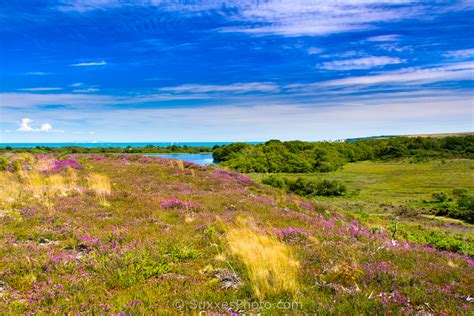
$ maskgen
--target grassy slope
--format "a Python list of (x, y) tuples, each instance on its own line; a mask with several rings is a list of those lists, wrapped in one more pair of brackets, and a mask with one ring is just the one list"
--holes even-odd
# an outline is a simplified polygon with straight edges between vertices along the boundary
[[(392, 221), (405, 206), (415, 211), (404, 217), (396, 217), (401, 220), (413, 224), (423, 224), (429, 227), (435, 227), (453, 233), (459, 232), (474, 236), (474, 226), (458, 220), (441, 217), (437, 217), (426, 215), (432, 207), (436, 207), (436, 203), (431, 203), (433, 192), (446, 192), (451, 198), (453, 189), (460, 188), (466, 188), (470, 194), (474, 194), (474, 161), (467, 159), (456, 159), (444, 161), (438, 160), (420, 163), (394, 162), (360, 162), (347, 164), (342, 169), (335, 172), (307, 174), (282, 174), (282, 176), (292, 178), (301, 177), (316, 180), (324, 179), (337, 180), (347, 185), (349, 189), (349, 195), (345, 197), (332, 198), (318, 197), (318, 202), (347, 210), (368, 212), (376, 217), (387, 218)], [(252, 178), (259, 181), (266, 175), (263, 174), (250, 174)], [(413, 217), (414, 213), (420, 213), (417, 217)]]
[[(213, 302), (259, 301), (247, 267), (241, 259), (229, 250), (228, 232), (239, 228), (242, 218), (250, 219), (254, 226), (253, 230), (261, 236), (277, 236), (280, 243), (289, 248), (298, 265), (297, 291), (291, 293), (283, 291), (266, 295), (263, 299), (268, 302), (289, 301), (301, 302), (301, 309), (308, 312), (325, 311), (344, 313), (426, 312), (445, 313), (473, 312), (473, 308), (466, 298), (474, 295), (471, 285), (474, 280), (473, 261), (462, 255), (438, 251), (432, 248), (400, 242), (392, 242), (386, 234), (371, 231), (348, 215), (329, 209), (318, 209), (298, 197), (285, 195), (280, 191), (254, 184), (238, 174), (216, 171), (212, 168), (186, 167), (160, 158), (114, 157), (98, 160), (88, 156), (81, 174), (96, 172), (110, 177), (113, 194), (107, 198), (109, 206), (101, 205), (91, 192), (54, 198), (52, 211), (26, 197), (13, 207), (21, 212), (4, 210), (0, 224), (0, 286), (0, 312), (75, 312), (124, 312), (144, 313), (158, 310), (176, 314), (172, 301), (184, 299), (184, 310), (191, 311), (194, 307), (189, 300)], [(244, 284), (236, 289), (223, 289), (223, 280), (218, 271), (237, 274)], [(215, 304), (202, 307), (220, 312), (229, 311), (224, 306)], [(171, 198), (177, 198), (183, 203), (172, 205)], [(274, 305), (273, 312), (283, 312)]]

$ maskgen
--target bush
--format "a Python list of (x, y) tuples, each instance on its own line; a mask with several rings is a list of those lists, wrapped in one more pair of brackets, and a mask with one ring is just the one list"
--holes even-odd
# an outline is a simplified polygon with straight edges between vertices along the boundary
[(467, 189), (463, 188), (456, 188), (458, 189), (454, 189), (452, 193), (453, 193), (453, 196), (457, 197), (461, 197), (465, 196), (468, 192)]
[(6, 170), (9, 164), (9, 163), (8, 159), (2, 156), (0, 156), (0, 170)]
[(466, 194), (458, 200), (458, 205), (461, 209), (468, 210), (474, 212), (474, 195), (470, 195)]
[(262, 183), (277, 188), (282, 189), (286, 188), (287, 185), (285, 180), (284, 178), (273, 175), (272, 175), (262, 179)]
[(446, 193), (442, 192), (434, 192), (436, 193), (432, 193), (432, 199), (436, 202), (440, 203), (445, 202), (448, 200), (448, 197)]
[(347, 192), (347, 187), (343, 184), (335, 180), (329, 181), (331, 180), (323, 180), (318, 184), (317, 189), (317, 195), (324, 196), (342, 196), (346, 194)]
[(294, 180), (273, 175), (262, 179), (262, 183), (268, 185), (278, 188), (282, 189), (286, 189), (291, 192), (303, 196), (343, 196), (347, 194), (347, 187), (343, 184), (335, 180), (329, 180), (315, 181), (299, 177)]

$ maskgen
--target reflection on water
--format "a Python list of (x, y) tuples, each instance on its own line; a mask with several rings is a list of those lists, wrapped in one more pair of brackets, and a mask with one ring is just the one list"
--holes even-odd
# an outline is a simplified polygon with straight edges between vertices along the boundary
[(148, 154), (145, 156), (158, 156), (164, 158), (172, 159), (176, 159), (191, 162), (200, 165), (208, 165), (213, 164), (214, 160), (213, 159), (212, 154), (187, 154), (185, 153), (181, 154), (177, 153), (175, 154)]

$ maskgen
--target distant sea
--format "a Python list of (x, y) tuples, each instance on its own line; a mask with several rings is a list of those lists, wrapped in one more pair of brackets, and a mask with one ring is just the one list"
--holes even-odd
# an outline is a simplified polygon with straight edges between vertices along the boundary
[[(93, 148), (102, 147), (119, 147), (124, 148), (129, 146), (134, 147), (141, 147), (149, 145), (152, 145), (160, 147), (165, 147), (173, 145), (179, 146), (200, 147), (198, 146), (208, 147), (212, 147), (215, 145), (224, 145), (234, 143), (232, 142), (132, 142), (128, 143), (118, 142), (108, 142), (86, 143), (76, 143), (73, 142), (69, 143), (0, 143), (0, 147), (4, 147), (9, 146), (16, 148), (20, 147), (25, 148), (33, 148), (38, 146), (51, 147), (58, 147), (73, 146)], [(262, 142), (244, 142), (250, 144), (258, 144)]]

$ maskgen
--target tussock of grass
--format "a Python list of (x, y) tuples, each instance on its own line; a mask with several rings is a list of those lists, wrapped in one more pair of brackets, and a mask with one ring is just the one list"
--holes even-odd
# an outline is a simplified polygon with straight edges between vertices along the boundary
[(14, 202), (19, 198), (21, 187), (20, 182), (16, 181), (16, 177), (12, 174), (3, 172), (0, 175), (0, 206), (4, 209), (9, 209)]
[(111, 186), (109, 178), (107, 176), (98, 174), (96, 173), (90, 173), (87, 178), (88, 184), (88, 188), (94, 192), (96, 193), (96, 194), (99, 198), (101, 204), (104, 205), (108, 205), (108, 202), (106, 200), (106, 196), (110, 195), (111, 193)]
[(294, 259), (290, 248), (275, 238), (255, 232), (248, 221), (240, 219), (238, 222), (239, 227), (229, 229), (227, 233), (227, 237), (230, 248), (233, 253), (241, 258), (245, 264), (248, 272), (252, 288), (259, 299), (283, 292), (294, 294), (298, 287), (297, 278), (298, 266), (298, 262)]

